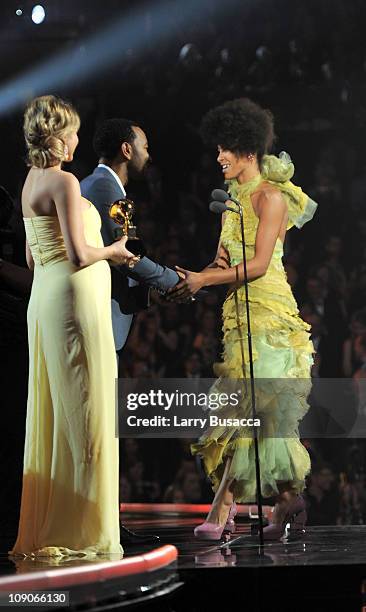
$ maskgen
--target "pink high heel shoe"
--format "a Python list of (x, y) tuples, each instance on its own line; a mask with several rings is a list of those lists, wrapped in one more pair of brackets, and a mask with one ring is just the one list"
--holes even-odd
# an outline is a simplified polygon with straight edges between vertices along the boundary
[(284, 534), (287, 523), (290, 523), (290, 527), (287, 534), (291, 536), (296, 535), (300, 535), (305, 533), (305, 527), (307, 515), (305, 502), (302, 496), (298, 495), (295, 499), (290, 502), (284, 518), (281, 523), (271, 523), (263, 529), (263, 534), (264, 540), (279, 540)]
[(236, 526), (234, 519), (237, 513), (237, 507), (235, 502), (234, 501), (231, 505), (227, 521), (224, 527), (224, 531), (228, 532), (233, 533), (235, 532)]
[(235, 530), (235, 525), (234, 518), (237, 512), (237, 508), (235, 502), (230, 506), (229, 514), (226, 523), (223, 525), (212, 523), (207, 521), (197, 526), (194, 530), (194, 534), (196, 538), (207, 540), (220, 540), (224, 532), (229, 532), (233, 533)]

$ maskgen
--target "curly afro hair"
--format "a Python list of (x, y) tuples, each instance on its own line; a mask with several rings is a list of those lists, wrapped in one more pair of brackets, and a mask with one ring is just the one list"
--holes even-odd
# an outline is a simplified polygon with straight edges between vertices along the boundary
[(253, 153), (257, 155), (258, 163), (261, 163), (263, 155), (271, 149), (274, 138), (273, 117), (270, 111), (266, 110), (247, 98), (239, 98), (225, 103), (209, 111), (203, 118), (200, 129), (201, 135), (206, 145), (215, 147), (219, 146), (238, 155)]

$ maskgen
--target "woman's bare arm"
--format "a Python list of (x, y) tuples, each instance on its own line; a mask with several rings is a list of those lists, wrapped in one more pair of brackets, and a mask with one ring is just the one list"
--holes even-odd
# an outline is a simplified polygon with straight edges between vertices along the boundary
[(109, 246), (98, 248), (88, 245), (85, 238), (82, 216), (82, 212), (80, 204), (81, 196), (79, 183), (75, 176), (66, 172), (62, 172), (55, 180), (53, 196), (69, 260), (76, 266), (82, 268), (102, 260), (109, 259), (118, 263), (126, 263), (126, 258), (133, 258), (133, 254), (126, 250), (124, 246), (126, 241), (126, 237)]
[[(264, 190), (258, 199), (257, 210), (259, 221), (256, 235), (255, 248), (255, 254), (253, 258), (247, 261), (247, 267), (248, 281), (265, 275), (272, 257), (274, 249), (285, 215), (287, 211), (287, 207), (280, 193), (276, 191), (266, 192)], [(218, 270), (212, 270), (204, 272), (205, 278), (205, 285), (227, 284), (236, 281), (244, 281), (244, 266), (243, 262), (236, 266), (224, 271)]]
[[(281, 195), (278, 191), (271, 190), (262, 192), (258, 199), (257, 206), (257, 213), (259, 220), (256, 237), (254, 257), (247, 261), (247, 274), (250, 281), (265, 275), (272, 257), (276, 242), (288, 208)], [(177, 267), (178, 271), (185, 274), (185, 278), (172, 293), (173, 299), (177, 294), (180, 298), (194, 295), (201, 287), (216, 285), (243, 282), (244, 278), (244, 266), (243, 262), (235, 266), (226, 269), (216, 268), (206, 268), (198, 273), (193, 272)]]

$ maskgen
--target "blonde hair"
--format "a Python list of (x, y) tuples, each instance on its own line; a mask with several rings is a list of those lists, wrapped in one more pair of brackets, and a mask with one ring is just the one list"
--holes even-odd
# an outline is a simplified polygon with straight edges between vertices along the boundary
[(28, 105), (25, 111), (23, 127), (25, 139), (28, 151), (28, 163), (39, 168), (46, 168), (57, 164), (66, 160), (64, 137), (74, 131), (78, 131), (80, 124), (80, 119), (78, 113), (71, 104), (53, 95), (47, 95), (35, 98)]

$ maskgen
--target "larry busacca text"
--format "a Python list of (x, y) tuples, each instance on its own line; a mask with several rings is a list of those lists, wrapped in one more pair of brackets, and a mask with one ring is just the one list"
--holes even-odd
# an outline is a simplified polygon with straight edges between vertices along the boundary
[(217, 426), (222, 427), (260, 427), (260, 418), (221, 418), (216, 415), (211, 415), (207, 418), (186, 418), (175, 415), (172, 418), (159, 415), (156, 415), (150, 418), (140, 418), (135, 415), (129, 415), (127, 418), (127, 425), (130, 427), (156, 427), (163, 428), (178, 427), (187, 428), (191, 427), (204, 429), (207, 426), (213, 427)]

